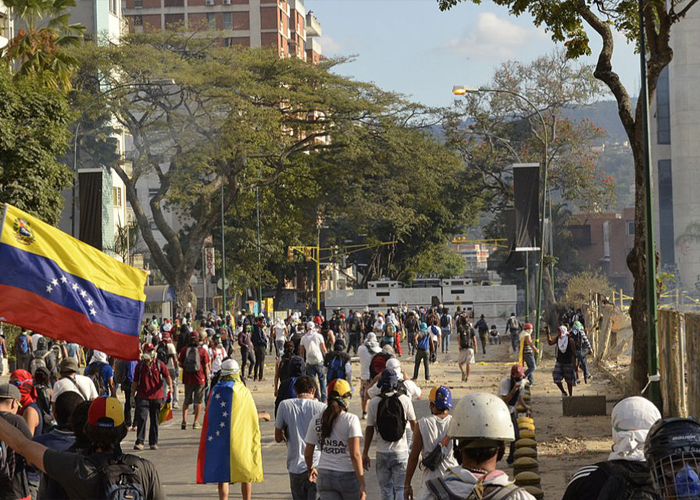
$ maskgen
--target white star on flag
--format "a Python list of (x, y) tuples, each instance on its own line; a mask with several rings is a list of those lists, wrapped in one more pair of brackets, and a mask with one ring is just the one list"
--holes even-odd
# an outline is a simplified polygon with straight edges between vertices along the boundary
[(220, 431), (217, 430), (216, 432), (216, 436), (219, 437), (220, 435)]
[(55, 287), (59, 286), (57, 285), (59, 284), (57, 279), (53, 279), (51, 282), (51, 284)]
[(223, 422), (221, 422), (220, 425), (221, 428), (224, 428), (226, 424)]
[(65, 276), (61, 276), (61, 282), (65, 284), (66, 282), (67, 284), (67, 278)]
[(53, 289), (52, 285), (50, 284), (49, 284), (46, 289), (48, 293), (51, 293)]
[(87, 302), (88, 306), (92, 306), (93, 304), (93, 300), (91, 299), (89, 299), (85, 302)]
[(213, 436), (210, 435), (208, 438), (208, 441), (211, 441), (209, 442), (213, 441), (214, 437), (213, 439)]
[(222, 415), (223, 417), (227, 417), (228, 416), (228, 412), (223, 412)]
[(93, 308), (90, 309), (90, 314), (94, 316), (95, 314), (96, 316), (96, 310)]
[(85, 298), (87, 296), (87, 292), (86, 294), (85, 290), (80, 290), (80, 292), (79, 292), (81, 297)]
[(226, 407), (226, 402), (224, 401), (221, 402), (221, 407)]
[(215, 399), (220, 399), (220, 394), (217, 393), (215, 396)]
[(79, 287), (78, 286), (77, 284), (73, 283), (71, 286), (74, 291), (77, 291)]

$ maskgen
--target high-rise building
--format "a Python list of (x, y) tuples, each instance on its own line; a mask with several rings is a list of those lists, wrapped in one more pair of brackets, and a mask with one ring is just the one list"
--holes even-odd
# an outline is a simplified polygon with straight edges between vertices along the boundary
[(2, 0), (0, 0), (0, 48), (5, 47), (10, 39), (14, 36), (13, 31), (13, 20), (9, 9)]
[(696, 84), (700, 79), (700, 8), (689, 9), (684, 19), (672, 27), (671, 44), (674, 51), (674, 59), (661, 75), (652, 112), (652, 127), (651, 131), (652, 157), (655, 169), (656, 233), (657, 249), (661, 255), (660, 269), (675, 273), (685, 289), (700, 290), (700, 242), (687, 242), (679, 244), (678, 238), (686, 232), (690, 224), (700, 223), (700, 169), (700, 87)]
[(219, 32), (227, 46), (264, 47), (276, 48), (281, 57), (297, 57), (316, 64), (321, 59), (321, 47), (318, 39), (321, 35), (321, 25), (311, 12), (307, 12), (301, 0), (124, 0), (124, 15), (131, 30), (137, 32), (150, 29), (157, 30), (183, 27), (200, 30), (210, 30)]

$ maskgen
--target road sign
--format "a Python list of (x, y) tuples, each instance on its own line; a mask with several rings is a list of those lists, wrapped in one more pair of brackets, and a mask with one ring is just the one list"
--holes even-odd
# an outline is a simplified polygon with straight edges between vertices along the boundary
[[(220, 289), (222, 289), (222, 280), (220, 277), (217, 282), (217, 287)], [(230, 282), (227, 278), (226, 281), (226, 286), (227, 290), (230, 285)]]

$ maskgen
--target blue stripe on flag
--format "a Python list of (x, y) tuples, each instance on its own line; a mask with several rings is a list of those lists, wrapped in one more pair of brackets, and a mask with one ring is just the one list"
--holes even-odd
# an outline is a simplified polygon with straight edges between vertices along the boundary
[(90, 321), (104, 326), (116, 332), (136, 337), (139, 335), (141, 319), (144, 306), (143, 302), (128, 298), (105, 291), (95, 286), (92, 282), (68, 273), (63, 270), (51, 259), (16, 248), (6, 244), (0, 244), (0, 284), (22, 289), (82, 314)]
[(204, 483), (222, 482), (226, 483), (230, 482), (231, 470), (230, 448), (231, 444), (231, 420), (233, 389), (235, 382), (231, 381), (218, 383), (211, 392), (207, 410), (207, 419), (204, 468), (203, 473)]

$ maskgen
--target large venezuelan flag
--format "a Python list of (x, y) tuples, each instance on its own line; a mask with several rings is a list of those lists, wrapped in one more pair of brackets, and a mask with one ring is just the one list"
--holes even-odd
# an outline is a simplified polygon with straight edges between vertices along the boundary
[(144, 309), (146, 272), (124, 264), (109, 256), (14, 207), (6, 204), (0, 224), (0, 320), (36, 331), (49, 337), (75, 342), (92, 349), (97, 349), (120, 359), (138, 359), (140, 324)]
[(263, 482), (263, 475), (261, 448), (261, 436), (257, 411), (252, 395), (242, 382), (222, 381), (213, 388), (209, 398), (200, 440), (197, 464), (197, 484), (217, 483)]

